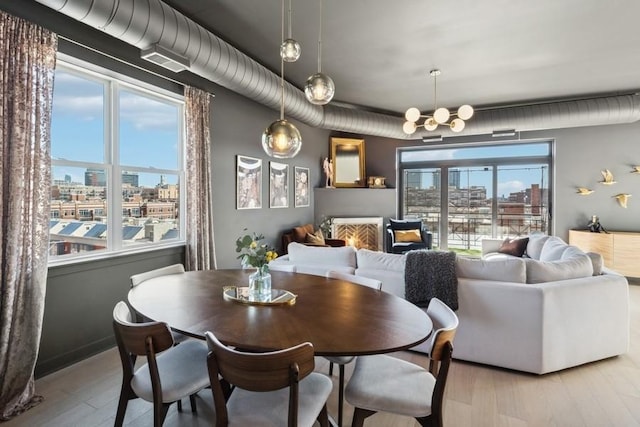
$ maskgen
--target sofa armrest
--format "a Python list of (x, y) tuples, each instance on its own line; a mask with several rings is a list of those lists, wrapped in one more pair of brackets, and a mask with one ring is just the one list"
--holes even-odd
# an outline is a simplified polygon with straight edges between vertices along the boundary
[(431, 232), (424, 229), (421, 229), (421, 236), (424, 243), (425, 241), (426, 247), (427, 249), (431, 250), (432, 248), (432, 243), (433, 237)]

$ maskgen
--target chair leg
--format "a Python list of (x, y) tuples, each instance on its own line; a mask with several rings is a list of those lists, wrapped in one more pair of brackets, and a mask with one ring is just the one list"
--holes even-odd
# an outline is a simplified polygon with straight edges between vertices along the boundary
[(362, 427), (366, 418), (376, 413), (376, 411), (373, 411), (360, 408), (354, 408), (354, 413), (351, 427)]
[(170, 404), (162, 403), (154, 403), (154, 427), (161, 427), (166, 417)]
[(123, 389), (120, 394), (118, 405), (117, 412), (115, 420), (114, 427), (122, 427), (129, 399), (126, 395)]
[(329, 369), (329, 376), (332, 376), (333, 374), (333, 364), (334, 366), (333, 362), (330, 362)]
[(195, 394), (193, 394), (189, 396), (191, 409), (192, 413), (196, 413), (197, 412), (197, 408), (196, 403)]
[(181, 399), (177, 401), (177, 410), (181, 412), (182, 410), (182, 403)]
[(328, 416), (328, 413), (326, 404), (325, 404), (322, 409), (317, 418), (318, 421), (321, 427), (330, 427)]
[(345, 365), (340, 363), (339, 368), (339, 391), (338, 414), (338, 427), (342, 427), (343, 415), (344, 390)]

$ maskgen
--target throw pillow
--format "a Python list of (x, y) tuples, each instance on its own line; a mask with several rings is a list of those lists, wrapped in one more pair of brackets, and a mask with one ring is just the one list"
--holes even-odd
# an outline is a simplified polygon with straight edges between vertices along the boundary
[(517, 257), (522, 257), (524, 254), (530, 238), (526, 237), (522, 238), (512, 239), (506, 238), (498, 250), (499, 254), (500, 253), (508, 254)]
[(317, 230), (315, 233), (308, 233), (307, 232), (305, 241), (307, 244), (323, 246), (326, 244), (324, 236), (321, 230)]
[(293, 229), (293, 233), (294, 241), (299, 243), (303, 243), (305, 242), (307, 233), (313, 233), (314, 229), (312, 224), (307, 224), (302, 226), (296, 227)]
[(394, 230), (394, 236), (395, 242), (422, 242), (420, 230), (416, 229), (411, 230)]

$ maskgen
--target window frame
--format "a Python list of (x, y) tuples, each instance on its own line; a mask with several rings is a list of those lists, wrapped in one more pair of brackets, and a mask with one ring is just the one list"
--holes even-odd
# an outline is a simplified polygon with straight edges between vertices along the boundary
[[(70, 167), (86, 169), (92, 168), (103, 169), (106, 175), (107, 233), (106, 246), (104, 250), (89, 251), (49, 257), (48, 266), (65, 265), (92, 260), (105, 259), (127, 254), (153, 251), (171, 247), (184, 246), (186, 242), (186, 193), (182, 189), (186, 183), (186, 142), (185, 103), (184, 96), (79, 59), (62, 53), (58, 53), (56, 69), (103, 85), (103, 163), (77, 160), (62, 159), (51, 157), (52, 181), (54, 177), (53, 172), (54, 167)], [(178, 144), (176, 164), (176, 169), (124, 165), (120, 163), (119, 116), (119, 94), (122, 90), (160, 102), (172, 104), (177, 107)], [(179, 197), (177, 225), (179, 230), (178, 238), (163, 242), (145, 242), (124, 244), (122, 237), (123, 204), (122, 197), (122, 171), (174, 176), (178, 179)], [(56, 218), (50, 217), (51, 221), (63, 219), (64, 214)]]
[[(548, 165), (549, 171), (547, 221), (549, 235), (553, 235), (555, 231), (555, 223), (553, 214), (555, 183), (555, 140), (551, 138), (540, 138), (542, 139), (492, 142), (485, 142), (481, 141), (473, 142), (440, 144), (427, 147), (423, 146), (413, 147), (401, 147), (397, 149), (396, 157), (397, 161), (396, 166), (397, 175), (396, 180), (398, 189), (397, 194), (397, 218), (404, 218), (405, 205), (405, 185), (404, 178), (406, 170), (416, 169), (439, 168), (448, 175), (450, 168), (481, 166), (491, 166), (493, 171), (492, 186), (492, 235), (494, 239), (497, 234), (496, 220), (498, 213), (497, 191), (498, 181), (497, 173), (501, 166), (514, 165), (525, 165), (533, 163), (544, 163)], [(403, 154), (413, 151), (431, 151), (476, 148), (482, 147), (507, 149), (514, 146), (531, 145), (539, 145), (544, 143), (549, 147), (546, 155), (539, 154), (520, 156), (486, 157), (449, 159), (402, 161)], [(441, 218), (449, 215), (448, 203), (443, 202), (448, 199), (447, 188), (443, 185), (441, 189)], [(440, 249), (447, 249), (448, 247), (442, 236), (446, 236), (446, 224), (440, 221), (438, 233), (438, 240)]]

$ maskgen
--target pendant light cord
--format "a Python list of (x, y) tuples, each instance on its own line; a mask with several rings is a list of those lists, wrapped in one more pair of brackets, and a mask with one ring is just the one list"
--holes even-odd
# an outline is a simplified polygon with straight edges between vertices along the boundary
[[(280, 56), (281, 58), (281, 68), (280, 66), (281, 76), (280, 82), (281, 90), (281, 101), (280, 116), (280, 120), (284, 120), (284, 60), (281, 54)], [(282, 6), (281, 15), (282, 19), (281, 32), (281, 43), (284, 43), (284, 37), (285, 31), (284, 27), (285, 15), (285, 0), (282, 0)]]
[(319, 28), (318, 49), (318, 73), (321, 73), (321, 62), (322, 40), (322, 0), (319, 0)]
[(437, 74), (435, 74), (433, 75), (434, 79), (434, 113), (437, 108)]
[(288, 38), (291, 39), (292, 37), (292, 0), (289, 0), (288, 5)]

